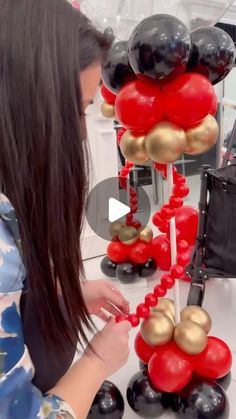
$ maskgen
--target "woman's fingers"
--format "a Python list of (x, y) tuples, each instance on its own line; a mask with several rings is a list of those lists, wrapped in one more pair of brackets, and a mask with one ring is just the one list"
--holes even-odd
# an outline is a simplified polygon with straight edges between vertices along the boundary
[(97, 316), (107, 323), (110, 321), (112, 316), (108, 314), (101, 309), (100, 309), (97, 314)]
[(124, 314), (129, 314), (130, 310), (130, 306), (128, 301), (127, 301), (119, 290), (115, 287), (113, 287), (109, 284), (106, 289), (105, 296), (104, 296), (108, 302), (112, 304), (116, 307)]

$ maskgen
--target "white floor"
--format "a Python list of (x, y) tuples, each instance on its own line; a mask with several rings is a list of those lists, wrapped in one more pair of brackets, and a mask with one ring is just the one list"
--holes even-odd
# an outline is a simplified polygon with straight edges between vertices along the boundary
[[(213, 319), (213, 328), (211, 334), (225, 340), (229, 345), (233, 353), (234, 361), (232, 371), (232, 382), (230, 387), (227, 391), (227, 395), (230, 401), (230, 419), (236, 418), (236, 341), (235, 329), (236, 311), (236, 279), (233, 280), (221, 279), (210, 280), (207, 284), (204, 305)], [(131, 309), (134, 310), (138, 303), (142, 301), (145, 294), (155, 286), (158, 282), (160, 277), (160, 273), (148, 280), (140, 280), (134, 284), (121, 284), (117, 279), (115, 283), (122, 291), (131, 304)], [(131, 354), (128, 362), (126, 366), (116, 374), (111, 379), (119, 388), (123, 394), (125, 400), (126, 398), (126, 391), (127, 385), (130, 379), (138, 370), (138, 360), (133, 348), (133, 344), (137, 329), (131, 332), (130, 340)], [(100, 279), (104, 277), (100, 269), (100, 263), (101, 257), (85, 261), (86, 274), (88, 279)], [(197, 204), (199, 193), (199, 177), (195, 177), (190, 180), (191, 186), (191, 195), (186, 204), (191, 205)], [(189, 287), (189, 284), (181, 283), (181, 304), (183, 308), (186, 304)], [(126, 404), (124, 419), (134, 419), (138, 417)], [(175, 417), (168, 411), (160, 417), (163, 419), (170, 419)], [(172, 297), (171, 291), (168, 297)]]

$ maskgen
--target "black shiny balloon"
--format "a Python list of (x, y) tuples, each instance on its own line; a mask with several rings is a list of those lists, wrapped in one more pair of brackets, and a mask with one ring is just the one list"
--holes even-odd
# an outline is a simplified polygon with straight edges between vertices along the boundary
[(135, 77), (134, 73), (129, 63), (127, 45), (128, 45), (127, 41), (116, 41), (112, 46), (110, 50), (106, 61), (102, 67), (102, 78), (103, 82), (107, 87), (111, 91), (116, 94), (117, 94), (124, 85), (128, 82), (134, 79)]
[(124, 400), (120, 392), (116, 386), (112, 383), (108, 381), (105, 381), (98, 392), (94, 400), (91, 408), (87, 417), (87, 419), (122, 419), (124, 412)]
[(207, 380), (200, 378), (194, 378), (192, 382), (177, 395), (176, 395), (172, 404), (172, 408), (178, 418), (183, 419), (229, 419), (229, 403), (226, 395), (224, 391), (215, 381)]
[(157, 269), (157, 265), (154, 259), (150, 258), (149, 258), (147, 262), (139, 267), (139, 274), (141, 278), (147, 278), (155, 274), (155, 273)]
[(137, 279), (139, 275), (138, 266), (131, 263), (123, 263), (117, 265), (116, 274), (117, 278), (122, 282), (127, 283), (133, 282)]
[(112, 278), (116, 278), (116, 272), (117, 264), (113, 262), (107, 257), (105, 257), (101, 262), (101, 269), (104, 274), (108, 277)]
[(230, 385), (232, 380), (232, 375), (230, 371), (226, 376), (216, 380), (219, 385), (226, 391), (228, 390), (226, 389), (228, 389)]
[(144, 19), (134, 30), (128, 43), (129, 53), (129, 57), (130, 63), (134, 71), (138, 76), (143, 75), (147, 76), (153, 79), (161, 79), (167, 76), (174, 76), (185, 72), (189, 58), (191, 49), (191, 40), (190, 33), (186, 26), (178, 19), (173, 16), (163, 14), (159, 14)]
[(213, 27), (204, 27), (195, 30), (191, 33), (192, 43), (192, 51), (188, 66), (189, 71), (200, 73), (209, 78), (210, 81), (214, 84), (218, 83), (226, 77), (234, 66), (235, 58), (235, 46), (233, 40), (226, 32), (219, 28)]
[(165, 409), (164, 394), (156, 390), (152, 387), (148, 377), (148, 374), (146, 370), (141, 370), (131, 379), (128, 385), (127, 392), (127, 399), (130, 406), (137, 414), (143, 418), (156, 418), (163, 413)]

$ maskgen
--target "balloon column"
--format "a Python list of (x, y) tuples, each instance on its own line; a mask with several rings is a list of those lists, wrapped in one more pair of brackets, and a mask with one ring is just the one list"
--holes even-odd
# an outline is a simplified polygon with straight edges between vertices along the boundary
[[(124, 128), (118, 134), (120, 149), (127, 161), (119, 176), (124, 188), (131, 164), (142, 164), (150, 159), (171, 185), (170, 201), (154, 215), (153, 222), (163, 234), (153, 240), (151, 231), (147, 230), (148, 244), (143, 240), (142, 231), (133, 219), (137, 206), (137, 197), (133, 194), (133, 210), (125, 225), (114, 225), (113, 240), (108, 249), (107, 270), (120, 272), (116, 265), (125, 262), (123, 273), (131, 268), (130, 261), (143, 264), (150, 254), (162, 269), (169, 270), (168, 274), (162, 276), (160, 283), (144, 299), (133, 314), (117, 317), (117, 322), (127, 320), (136, 328), (141, 322), (141, 329), (136, 338), (135, 349), (140, 360), (149, 367), (146, 372), (142, 371), (131, 380), (127, 394), (130, 405), (139, 415), (152, 418), (157, 417), (165, 406), (170, 404), (178, 417), (228, 418), (227, 401), (224, 392), (214, 380), (220, 379), (229, 373), (232, 363), (232, 355), (227, 345), (219, 339), (208, 335), (211, 328), (211, 320), (207, 312), (199, 307), (188, 306), (180, 314), (171, 300), (164, 298), (168, 290), (174, 287), (183, 276), (190, 257), (189, 246), (194, 244), (197, 231), (198, 215), (194, 208), (183, 206), (183, 199), (190, 193), (184, 176), (180, 175), (172, 164), (184, 153), (191, 155), (201, 154), (211, 149), (217, 143), (219, 128), (215, 116), (217, 108), (217, 100), (213, 85), (224, 78), (233, 67), (235, 59), (235, 47), (231, 38), (222, 29), (202, 28), (190, 33), (184, 24), (175, 17), (161, 14), (145, 19), (136, 27), (127, 43), (115, 42), (103, 67), (103, 96), (105, 100), (102, 110), (104, 115), (117, 119)], [(173, 265), (173, 253), (177, 247), (176, 260)], [(173, 232), (174, 225), (178, 228)]]

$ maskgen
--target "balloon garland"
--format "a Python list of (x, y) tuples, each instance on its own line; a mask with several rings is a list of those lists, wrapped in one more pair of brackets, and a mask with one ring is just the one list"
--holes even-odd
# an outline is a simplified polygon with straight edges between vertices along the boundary
[[(168, 271), (154, 288), (130, 315), (116, 317), (117, 322), (128, 320), (134, 328), (142, 324), (134, 342), (137, 356), (146, 367), (133, 378), (128, 386), (127, 397), (130, 406), (139, 414), (153, 418), (165, 408), (171, 406), (178, 417), (217, 417), (228, 418), (227, 398), (215, 380), (221, 379), (229, 373), (232, 365), (232, 354), (226, 343), (216, 337), (209, 336), (212, 322), (208, 313), (202, 307), (190, 306), (178, 313), (178, 304), (165, 297), (169, 289), (177, 288), (179, 278), (185, 279), (185, 268), (190, 260), (190, 247), (195, 243), (198, 221), (198, 212), (192, 208), (184, 205), (184, 199), (190, 193), (184, 175), (179, 174), (173, 164), (183, 154), (196, 155), (207, 152), (216, 144), (219, 134), (219, 128), (215, 116), (217, 109), (217, 99), (213, 85), (224, 79), (233, 67), (235, 59), (235, 47), (231, 38), (219, 28), (201, 28), (190, 33), (184, 24), (173, 16), (165, 15), (156, 15), (143, 20), (134, 30), (128, 42), (116, 42), (111, 49), (109, 56), (103, 67), (103, 83), (102, 92), (105, 102), (102, 107), (103, 115), (118, 120), (123, 127), (117, 134), (117, 141), (127, 162), (120, 174), (120, 183), (123, 188), (127, 188), (127, 178), (133, 164), (142, 164), (151, 159), (156, 170), (160, 171), (173, 187), (168, 201), (153, 217), (153, 223), (163, 234), (153, 239), (151, 231), (147, 229), (145, 234), (133, 217), (137, 210), (137, 195), (131, 188), (131, 213), (126, 217), (126, 225), (112, 225), (113, 240), (108, 247), (108, 258), (103, 267), (124, 280), (131, 274), (135, 279), (138, 275), (137, 264), (146, 262), (150, 253), (161, 269)], [(145, 397), (143, 392), (147, 390), (153, 403), (141, 404), (139, 396)], [(214, 405), (210, 402), (214, 393)]]

